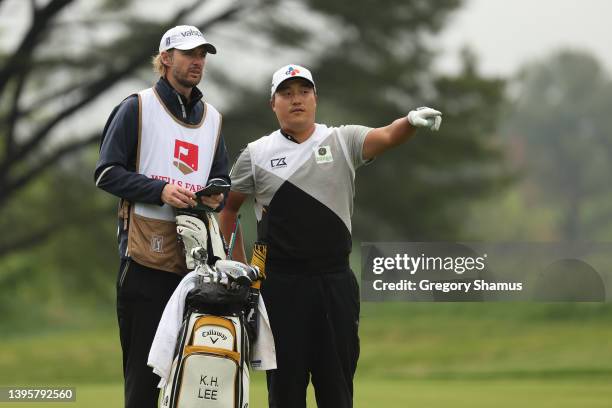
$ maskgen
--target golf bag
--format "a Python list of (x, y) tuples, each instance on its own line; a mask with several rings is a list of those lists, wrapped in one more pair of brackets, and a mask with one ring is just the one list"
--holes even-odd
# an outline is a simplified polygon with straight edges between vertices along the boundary
[(177, 217), (177, 230), (185, 246), (187, 263), (195, 269), (197, 276), (195, 286), (187, 295), (185, 302), (185, 311), (182, 325), (175, 348), (170, 375), (160, 394), (159, 408), (247, 408), (249, 404), (249, 352), (253, 329), (249, 327), (247, 319), (257, 307), (258, 290), (250, 286), (260, 278), (257, 269), (241, 263), (225, 260), (225, 251), (219, 253), (219, 242), (223, 242), (215, 218), (209, 213), (197, 219), (184, 214)]
[(249, 395), (249, 370), (247, 365), (249, 342), (245, 327), (243, 314), (239, 312), (222, 316), (202, 312), (195, 308), (189, 307), (181, 331), (168, 383), (161, 392), (160, 407), (167, 408), (175, 407), (182, 408), (208, 407), (213, 408), (247, 408)]

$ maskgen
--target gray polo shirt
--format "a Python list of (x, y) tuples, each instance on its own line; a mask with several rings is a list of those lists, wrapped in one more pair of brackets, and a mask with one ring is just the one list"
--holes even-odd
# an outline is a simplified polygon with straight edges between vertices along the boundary
[(354, 125), (331, 127), (316, 123), (316, 128), (311, 137), (302, 143), (296, 143), (285, 136), (278, 130), (251, 143), (243, 150), (231, 171), (232, 190), (254, 196), (256, 217), (258, 222), (258, 240), (268, 243), (268, 260), (292, 260), (320, 258), (339, 259), (346, 258), (351, 251), (351, 219), (353, 208), (355, 170), (365, 163), (362, 156), (363, 142), (371, 128)]

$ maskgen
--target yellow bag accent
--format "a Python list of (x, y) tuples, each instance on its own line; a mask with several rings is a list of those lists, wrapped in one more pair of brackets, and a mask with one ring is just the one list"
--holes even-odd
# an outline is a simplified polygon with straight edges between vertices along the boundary
[(203, 326), (208, 325), (214, 325), (228, 329), (231, 333), (234, 339), (236, 339), (236, 333), (234, 325), (231, 322), (224, 318), (210, 315), (208, 315), (199, 318), (195, 323), (192, 332), (191, 337), (189, 344), (193, 344), (193, 336), (196, 331)]
[(220, 355), (231, 359), (237, 363), (235, 364), (240, 364), (240, 353), (233, 351), (224, 349), (205, 346), (186, 346), (184, 350), (184, 356), (191, 354), (198, 353), (203, 353), (216, 355)]
[(265, 271), (265, 267), (267, 254), (267, 244), (259, 242), (255, 242), (252, 256), (251, 265), (256, 266), (259, 268), (260, 275), (260, 279), (265, 279), (266, 275)]

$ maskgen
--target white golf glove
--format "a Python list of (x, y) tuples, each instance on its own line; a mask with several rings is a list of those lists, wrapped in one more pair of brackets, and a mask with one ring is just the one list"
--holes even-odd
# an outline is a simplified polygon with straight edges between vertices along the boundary
[(177, 226), (176, 228), (179, 239), (184, 245), (186, 259), (187, 269), (192, 270), (196, 267), (196, 263), (193, 250), (199, 248), (203, 248), (205, 254), (206, 252), (208, 235), (205, 223), (201, 220), (199, 218), (187, 215), (176, 215), (176, 222)]
[(407, 116), (407, 118), (410, 124), (415, 127), (426, 127), (433, 131), (437, 131), (440, 127), (442, 120), (442, 113), (438, 111), (428, 107), (420, 107), (415, 110), (410, 111)]

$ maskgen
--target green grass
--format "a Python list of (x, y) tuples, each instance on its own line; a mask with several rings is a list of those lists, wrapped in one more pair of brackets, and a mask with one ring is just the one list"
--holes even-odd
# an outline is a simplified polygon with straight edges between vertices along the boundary
[[(612, 398), (612, 310), (609, 305), (589, 304), (582, 305), (570, 304), (427, 304), (364, 304), (362, 308), (361, 332), (361, 354), (355, 385), (355, 407), (496, 407), (608, 407)], [(53, 407), (122, 407), (121, 360), (117, 330), (113, 319), (109, 317), (105, 320), (85, 324), (79, 329), (74, 327), (49, 329), (4, 335), (0, 340), (0, 385), (75, 386), (77, 391), (77, 403), (54, 403)], [(262, 373), (255, 373), (252, 380), (251, 407), (266, 407), (265, 377)], [(15, 404), (1, 403), (1, 407), (47, 406), (45, 404)], [(311, 391), (309, 406), (315, 406)]]
[[(607, 381), (526, 380), (380, 380), (370, 379), (356, 379), (355, 408), (370, 408), (375, 407), (396, 408), (413, 407), (444, 408), (488, 408), (493, 406), (497, 408), (535, 407), (542, 408), (608, 408), (612, 399), (612, 388)], [(123, 406), (122, 384), (76, 384), (77, 401), (69, 403), (55, 403), (51, 405), (56, 408), (103, 408)], [(264, 376), (257, 375), (252, 382), (250, 406), (256, 408), (267, 406)], [(21, 408), (50, 406), (46, 403), (2, 403), (2, 408)], [(316, 407), (312, 392), (309, 392), (308, 407)]]
[(559, 378), (612, 378), (612, 326), (610, 322), (609, 307), (598, 305), (570, 305), (572, 313), (568, 311), (563, 319), (558, 316), (568, 305), (492, 304), (398, 304), (368, 305), (363, 312), (361, 329), (362, 347), (359, 369), (361, 374), (389, 379), (450, 379)]

